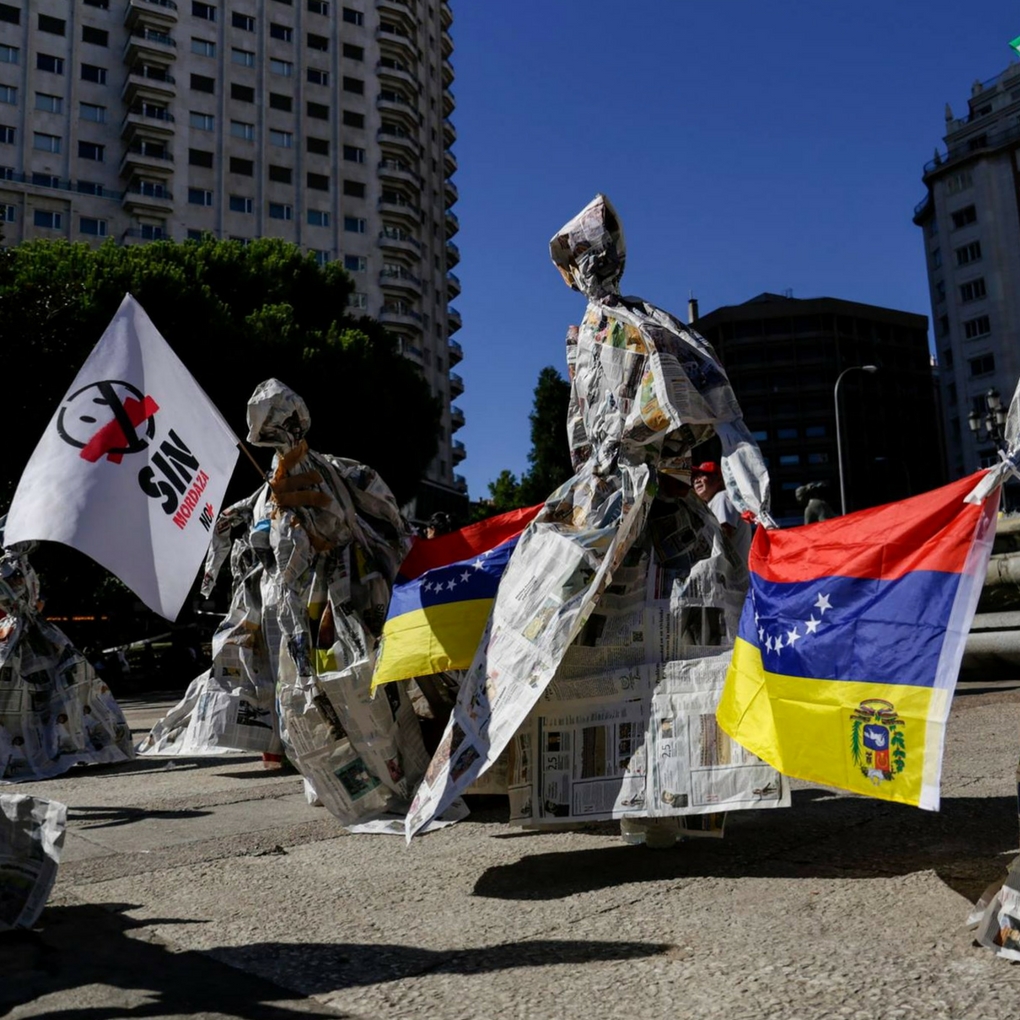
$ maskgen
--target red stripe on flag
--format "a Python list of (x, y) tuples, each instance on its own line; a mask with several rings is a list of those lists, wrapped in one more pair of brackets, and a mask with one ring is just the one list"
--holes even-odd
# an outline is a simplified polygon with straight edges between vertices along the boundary
[(428, 540), (416, 540), (401, 567), (399, 575), (402, 580), (412, 580), (428, 570), (474, 557), (497, 546), (521, 533), (542, 508), (544, 503), (531, 507), (512, 511), (468, 526), (457, 531)]
[(749, 569), (768, 582), (800, 582), (831, 576), (892, 580), (918, 570), (960, 573), (970, 549), (981, 506), (962, 502), (986, 472), (982, 471), (935, 490), (908, 499), (802, 527), (771, 531), (758, 527), (749, 557)]

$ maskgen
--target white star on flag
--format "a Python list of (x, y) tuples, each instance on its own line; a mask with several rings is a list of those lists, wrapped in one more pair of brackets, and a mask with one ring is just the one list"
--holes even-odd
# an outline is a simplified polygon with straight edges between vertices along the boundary
[(796, 641), (801, 639), (801, 635), (797, 631), (796, 626), (787, 633), (787, 647), (793, 647)]
[(830, 601), (830, 595), (820, 593), (819, 594), (814, 606), (819, 609), (823, 616), (825, 611), (832, 608)]
[(452, 579), (447, 582), (446, 586), (447, 590), (453, 590), (457, 583), (455, 579)]
[(483, 569), (484, 565), (482, 559), (479, 559), (474, 562), (473, 566), (475, 570)]
[(470, 572), (465, 570), (460, 576), (461, 582), (467, 582), (470, 578)]
[(820, 623), (820, 621), (815, 619), (813, 614), (810, 619), (805, 622), (808, 634), (814, 634)]
[(781, 651), (784, 646), (782, 637), (780, 636), (774, 639), (774, 648), (777, 652)]

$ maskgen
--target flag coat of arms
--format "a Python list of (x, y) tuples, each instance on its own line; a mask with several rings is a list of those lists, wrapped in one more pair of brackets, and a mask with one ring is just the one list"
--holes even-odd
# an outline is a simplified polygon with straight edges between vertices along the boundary
[(522, 532), (541, 509), (540, 505), (503, 514), (434, 539), (417, 541), (402, 564), (392, 595), (373, 678), (373, 689), (384, 683), (470, 667), (486, 625), (500, 579)]
[(920, 496), (784, 532), (758, 528), (749, 557), (751, 582), (717, 716), (719, 726), (735, 740), (786, 775), (866, 795), (937, 810), (945, 726), (965, 644), (985, 576), (995, 530), (998, 488), (981, 504), (963, 502), (983, 472)]
[(115, 574), (151, 608), (171, 620), (176, 618), (202, 563), (238, 452), (237, 440), (226, 422), (132, 296), (128, 294), (67, 392), (23, 472), (8, 515), (4, 538), (6, 544), (32, 540), (57, 541), (81, 551)]

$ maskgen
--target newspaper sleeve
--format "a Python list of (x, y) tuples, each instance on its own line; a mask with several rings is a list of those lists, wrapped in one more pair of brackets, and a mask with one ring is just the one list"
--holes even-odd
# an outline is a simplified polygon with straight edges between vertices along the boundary
[(67, 808), (60, 802), (18, 794), (0, 794), (0, 931), (18, 927), (31, 927), (39, 917), (55, 881), (65, 835)]

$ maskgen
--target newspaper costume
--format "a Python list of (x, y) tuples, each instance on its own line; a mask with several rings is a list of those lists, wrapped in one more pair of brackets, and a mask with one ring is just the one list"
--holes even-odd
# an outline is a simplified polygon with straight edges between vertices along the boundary
[(232, 583), (231, 604), (212, 639), (213, 665), (193, 680), (182, 699), (152, 730), (138, 747), (138, 754), (157, 756), (172, 755), (206, 756), (238, 751), (278, 754), (282, 750), (275, 704), (275, 687), (262, 632), (261, 586), (265, 567), (252, 546), (252, 522), (257, 493), (225, 509), (217, 519), (213, 539), (207, 556), (201, 591), (206, 598), (211, 594), (220, 571), (229, 554)]
[(18, 794), (0, 794), (0, 932), (15, 928), (31, 928), (38, 919), (54, 884), (66, 834), (67, 807), (62, 802)]
[[(720, 528), (701, 501), (685, 489), (690, 480), (690, 451), (716, 433), (721, 441), (723, 478), (735, 506), (769, 525), (767, 471), (723, 371), (707, 342), (667, 313), (639, 299), (620, 296), (625, 253), (622, 230), (613, 207), (601, 194), (552, 238), (552, 260), (568, 284), (589, 298), (584, 321), (567, 339), (572, 381), (568, 434), (577, 474), (552, 494), (521, 538), (501, 582), (486, 632), (459, 695), (458, 704), (409, 814), (407, 832), (412, 835), (510, 747), (509, 780), (512, 818), (530, 822), (711, 813), (726, 808), (788, 804), (789, 790), (775, 771), (745, 754), (715, 726), (714, 711), (728, 664), (728, 653), (686, 645), (679, 625), (684, 605), (705, 604), (706, 593), (683, 587), (695, 563), (709, 555)], [(721, 603), (739, 605), (738, 577), (725, 567), (711, 578)]]
[(74, 765), (125, 761), (134, 757), (130, 729), (108, 686), (96, 674), (92, 666), (61, 630), (42, 616), (38, 580), (26, 556), (35, 543), (19, 543), (3, 550), (0, 556), (0, 783), (45, 779), (67, 772)]
[(389, 684), (382, 696), (371, 699), (370, 684), (375, 654), (394, 578), (409, 547), (409, 534), (391, 491), (371, 467), (309, 450), (305, 437), (311, 424), (307, 407), (297, 394), (275, 379), (259, 384), (248, 405), (249, 442), (275, 450), (270, 483), (254, 498), (252, 544), (264, 567), (260, 580), (262, 626), (269, 662), (274, 673), (282, 739), (290, 757), (327, 808), (347, 826), (393, 811), (403, 813), (427, 762), (418, 724), (403, 685)]

